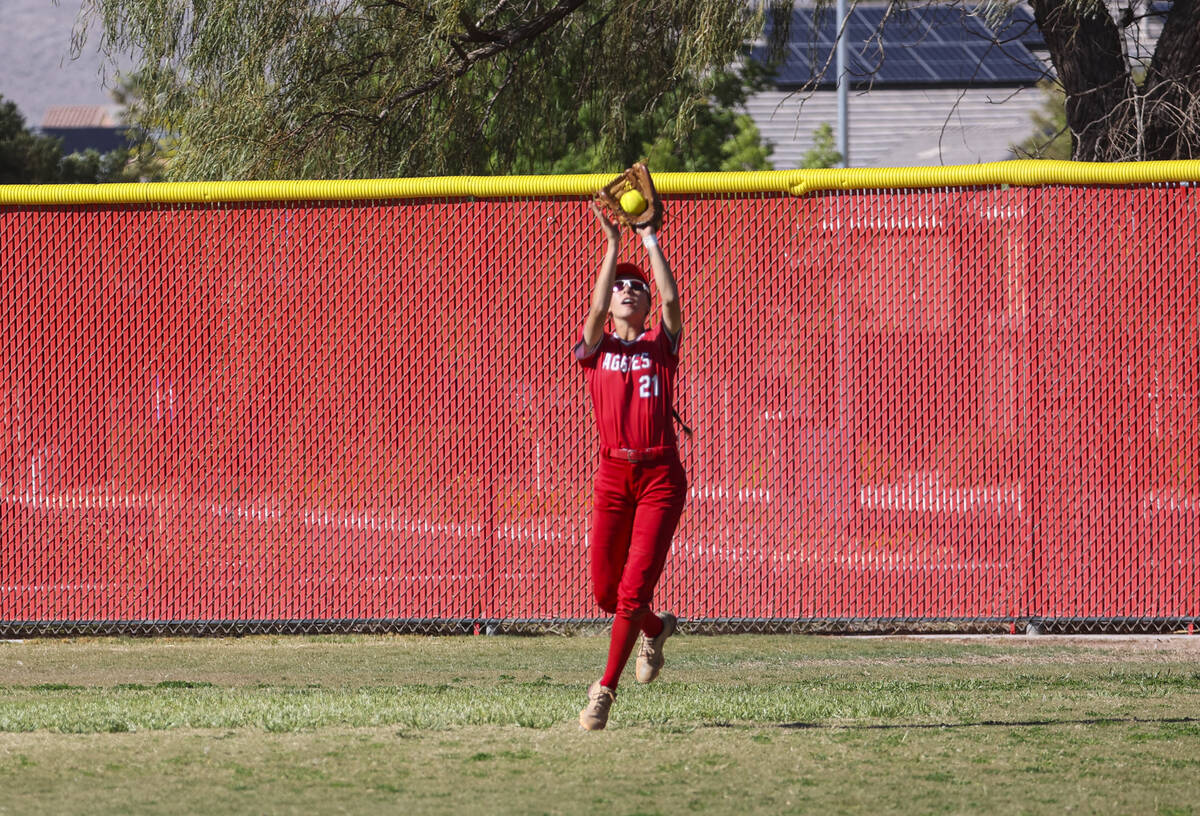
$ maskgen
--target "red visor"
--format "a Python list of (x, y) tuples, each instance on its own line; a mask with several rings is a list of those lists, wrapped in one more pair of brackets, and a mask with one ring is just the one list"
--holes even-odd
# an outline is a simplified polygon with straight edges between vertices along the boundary
[(623, 262), (616, 265), (615, 279), (631, 278), (639, 280), (648, 286), (649, 282), (645, 274), (639, 267), (631, 263)]

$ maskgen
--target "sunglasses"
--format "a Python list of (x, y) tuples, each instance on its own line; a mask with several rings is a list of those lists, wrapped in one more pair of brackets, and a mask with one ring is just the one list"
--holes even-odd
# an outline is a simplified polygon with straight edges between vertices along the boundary
[(615, 280), (613, 287), (613, 292), (620, 292), (627, 288), (632, 292), (645, 293), (649, 293), (649, 288), (647, 284), (638, 279), (626, 278)]

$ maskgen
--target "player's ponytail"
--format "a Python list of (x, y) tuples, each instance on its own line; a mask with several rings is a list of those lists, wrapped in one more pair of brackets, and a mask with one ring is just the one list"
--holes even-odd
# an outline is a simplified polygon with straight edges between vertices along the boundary
[(677, 410), (672, 406), (671, 413), (674, 420), (685, 434), (690, 442), (694, 436), (693, 432), (691, 428), (685, 424)]

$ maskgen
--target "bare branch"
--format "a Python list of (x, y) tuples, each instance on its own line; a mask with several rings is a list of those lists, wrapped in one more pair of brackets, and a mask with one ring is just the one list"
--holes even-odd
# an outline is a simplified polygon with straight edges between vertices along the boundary
[[(476, 64), (535, 39), (587, 2), (587, 0), (560, 0), (559, 4), (542, 15), (507, 28), (489, 32), (482, 32), (467, 21), (466, 33), (452, 37), (449, 43), (459, 57), (458, 65), (445, 65), (435, 71), (433, 77), (398, 94), (391, 99), (394, 105), (432, 91), (450, 80), (464, 75)], [(469, 52), (463, 52), (462, 43), (487, 42), (484, 46)]]

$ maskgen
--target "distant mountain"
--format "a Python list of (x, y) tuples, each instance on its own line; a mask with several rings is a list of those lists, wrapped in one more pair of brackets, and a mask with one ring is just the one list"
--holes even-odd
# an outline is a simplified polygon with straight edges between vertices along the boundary
[(94, 32), (79, 59), (71, 60), (71, 38), (80, 6), (79, 0), (62, 0), (57, 6), (50, 0), (0, 0), (0, 83), (0, 93), (5, 99), (16, 103), (29, 126), (39, 127), (47, 109), (53, 106), (70, 105), (112, 105), (112, 99), (105, 87), (113, 84), (112, 69), (98, 52), (98, 37)]

